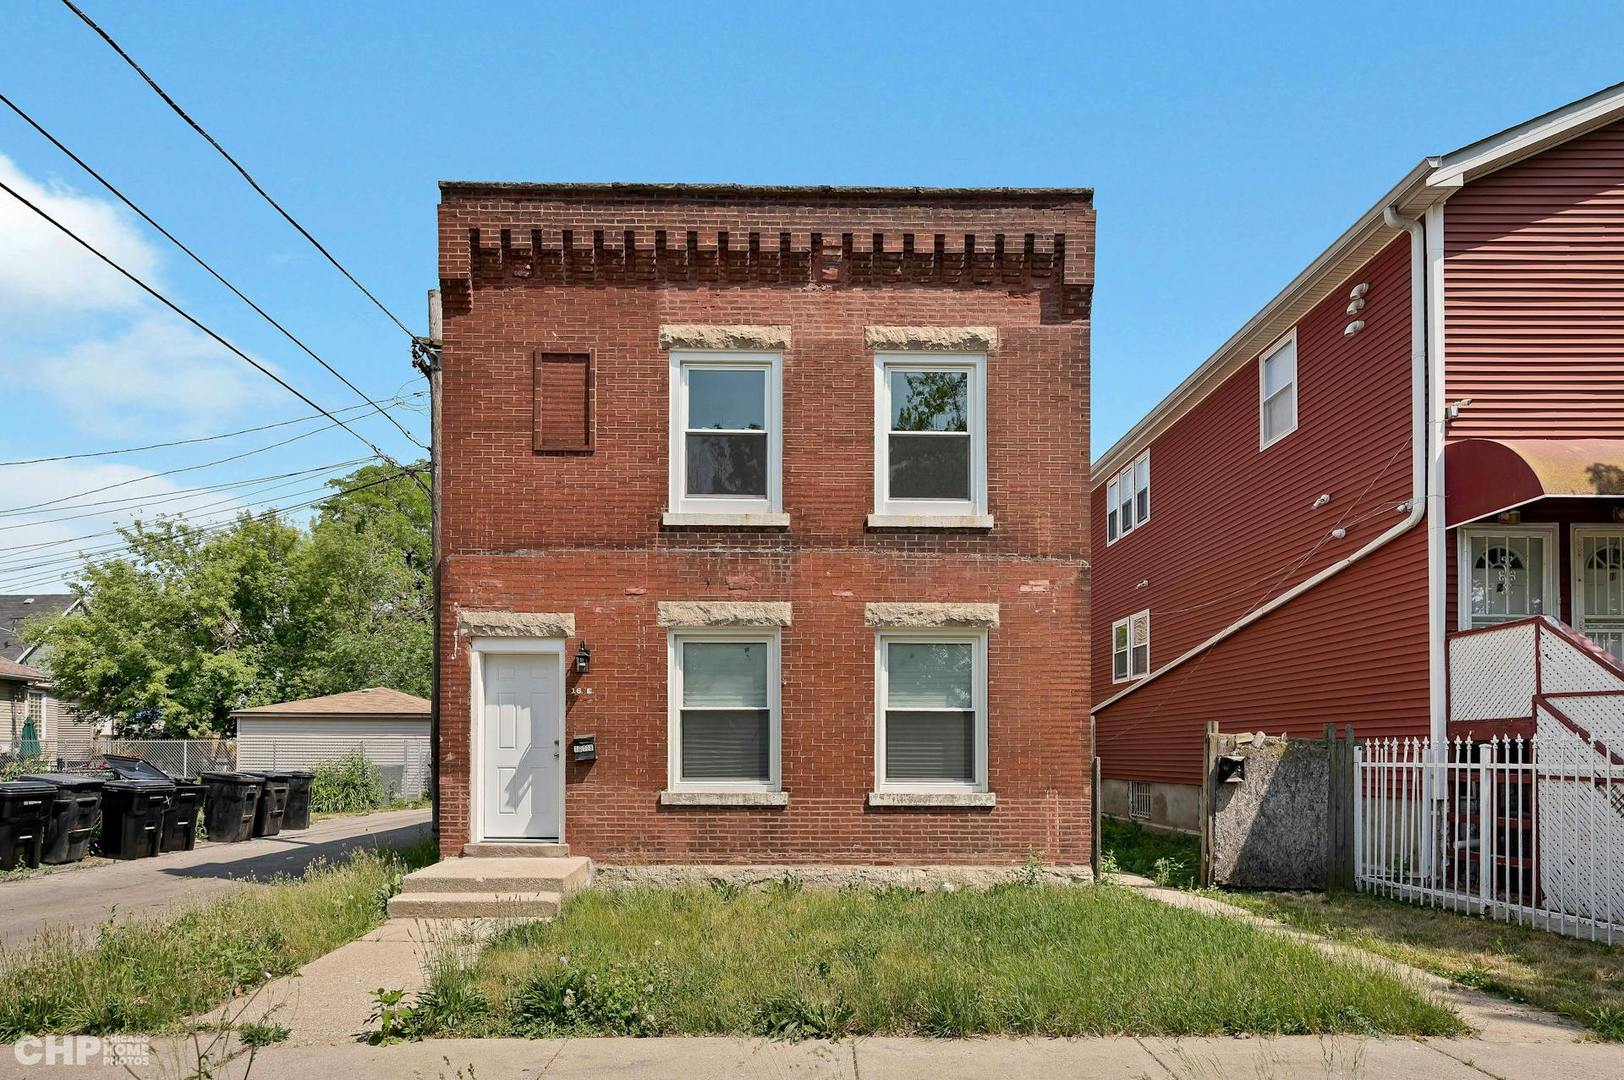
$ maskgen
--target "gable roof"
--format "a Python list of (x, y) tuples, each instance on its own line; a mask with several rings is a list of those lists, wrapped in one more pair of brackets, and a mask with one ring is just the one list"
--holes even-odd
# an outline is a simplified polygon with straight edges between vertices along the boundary
[(1619, 83), (1448, 153), (1424, 158), (1169, 394), (1092, 463), (1090, 488), (1098, 487), (1121, 470), (1149, 444), (1237, 370), (1254, 359), (1386, 245), (1404, 233), (1385, 224), (1384, 211), (1391, 206), (1399, 215), (1413, 219), (1466, 183), (1624, 118), (1624, 83)]
[(0, 656), (0, 679), (11, 681), (36, 682), (45, 682), (49, 680), (49, 676), (43, 672)]
[(388, 688), (377, 687), (294, 701), (234, 710), (231, 715), (238, 718), (313, 717), (339, 718), (352, 717), (429, 717), (431, 706), (429, 700)]
[(0, 658), (22, 661), (32, 649), (22, 639), (19, 629), (24, 619), (41, 614), (58, 614), (69, 611), (80, 599), (72, 594), (0, 594)]

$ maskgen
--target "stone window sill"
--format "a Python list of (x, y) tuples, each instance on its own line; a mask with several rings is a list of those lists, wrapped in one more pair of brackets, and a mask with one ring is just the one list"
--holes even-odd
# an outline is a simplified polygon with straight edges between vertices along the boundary
[(990, 808), (996, 806), (996, 794), (991, 792), (870, 792), (867, 797), (868, 806), (883, 808)]
[(948, 529), (991, 530), (994, 526), (994, 517), (989, 514), (943, 515), (918, 515), (873, 513), (867, 517), (867, 528), (872, 529), (905, 530)]
[(723, 527), (746, 528), (787, 529), (790, 524), (790, 514), (781, 512), (735, 513), (680, 513), (667, 511), (662, 516), (662, 527)]
[(659, 805), (666, 806), (708, 807), (787, 807), (788, 797), (786, 792), (751, 791), (716, 791), (664, 790), (659, 793)]

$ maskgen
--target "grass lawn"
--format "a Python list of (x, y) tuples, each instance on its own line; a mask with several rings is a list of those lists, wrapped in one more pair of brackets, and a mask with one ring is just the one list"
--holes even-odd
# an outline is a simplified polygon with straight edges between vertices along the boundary
[(1339, 893), (1335, 897), (1306, 893), (1241, 892), (1223, 894), (1221, 898), (1308, 931), (1335, 938), (1471, 986), (1573, 1018), (1604, 1039), (1624, 1042), (1624, 947), (1575, 940), (1541, 930), (1351, 893)]
[(312, 866), (302, 877), (244, 890), (180, 915), (105, 926), (93, 933), (62, 932), (43, 935), (14, 950), (0, 949), (0, 1043), (35, 1034), (160, 1033), (274, 977), (284, 975), (382, 923), (385, 902), (405, 872), (435, 860), (432, 841), (411, 848), (392, 851), (361, 850), (338, 863)]
[(1102, 817), (1100, 822), (1102, 870), (1108, 873), (1113, 868), (1151, 878), (1159, 884), (1182, 888), (1193, 887), (1199, 869), (1200, 849), (1198, 838), (1181, 834), (1171, 834), (1147, 830), (1137, 823)]
[(836, 892), (802, 891), (792, 879), (753, 891), (731, 887), (589, 891), (571, 898), (561, 920), (510, 927), (477, 954), (442, 953), (407, 1022), (393, 1028), (400, 1035), (588, 1035), (741, 1034), (798, 1037), (886, 1034), (932, 1036), (1373, 1032), (1455, 1035), (1464, 1029), (1455, 1014), (1387, 975), (1326, 957), (1305, 945), (1228, 920), (1159, 905), (1120, 887), (1001, 886), (985, 892), (850, 888)]

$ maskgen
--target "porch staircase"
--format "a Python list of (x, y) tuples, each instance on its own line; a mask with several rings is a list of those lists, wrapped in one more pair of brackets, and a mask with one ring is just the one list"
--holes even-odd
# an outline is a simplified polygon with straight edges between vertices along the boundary
[(593, 866), (588, 858), (570, 856), (568, 845), (545, 843), (487, 843), (467, 844), (462, 857), (444, 860), (409, 874), (402, 882), (402, 890), (387, 902), (390, 918), (440, 919), (445, 918), (502, 918), (549, 919), (557, 916), (566, 896), (590, 883)]

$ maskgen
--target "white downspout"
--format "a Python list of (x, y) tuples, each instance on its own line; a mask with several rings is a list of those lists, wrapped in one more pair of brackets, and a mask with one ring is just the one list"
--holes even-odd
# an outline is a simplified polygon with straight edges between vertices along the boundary
[[(1129, 686), (1091, 707), (1094, 714), (1135, 692), (1324, 582), (1413, 528), (1426, 515), (1428, 478), (1431, 464), (1427, 436), (1428, 334), (1428, 312), (1425, 301), (1423, 226), (1400, 216), (1391, 207), (1384, 209), (1384, 220), (1389, 226), (1411, 233), (1411, 497), (1397, 508), (1406, 512), (1404, 518), (1352, 553), (1242, 616), (1209, 638)], [(1442, 691), (1436, 681), (1432, 688), (1435, 696)]]
[(1426, 249), (1426, 340), (1428, 356), (1428, 410), (1429, 420), (1428, 493), (1429, 653), (1431, 739), (1434, 747), (1443, 748), (1447, 739), (1447, 633), (1448, 566), (1444, 452), (1447, 429), (1447, 408), (1445, 399), (1444, 202), (1442, 198), (1427, 207), (1425, 217)]

